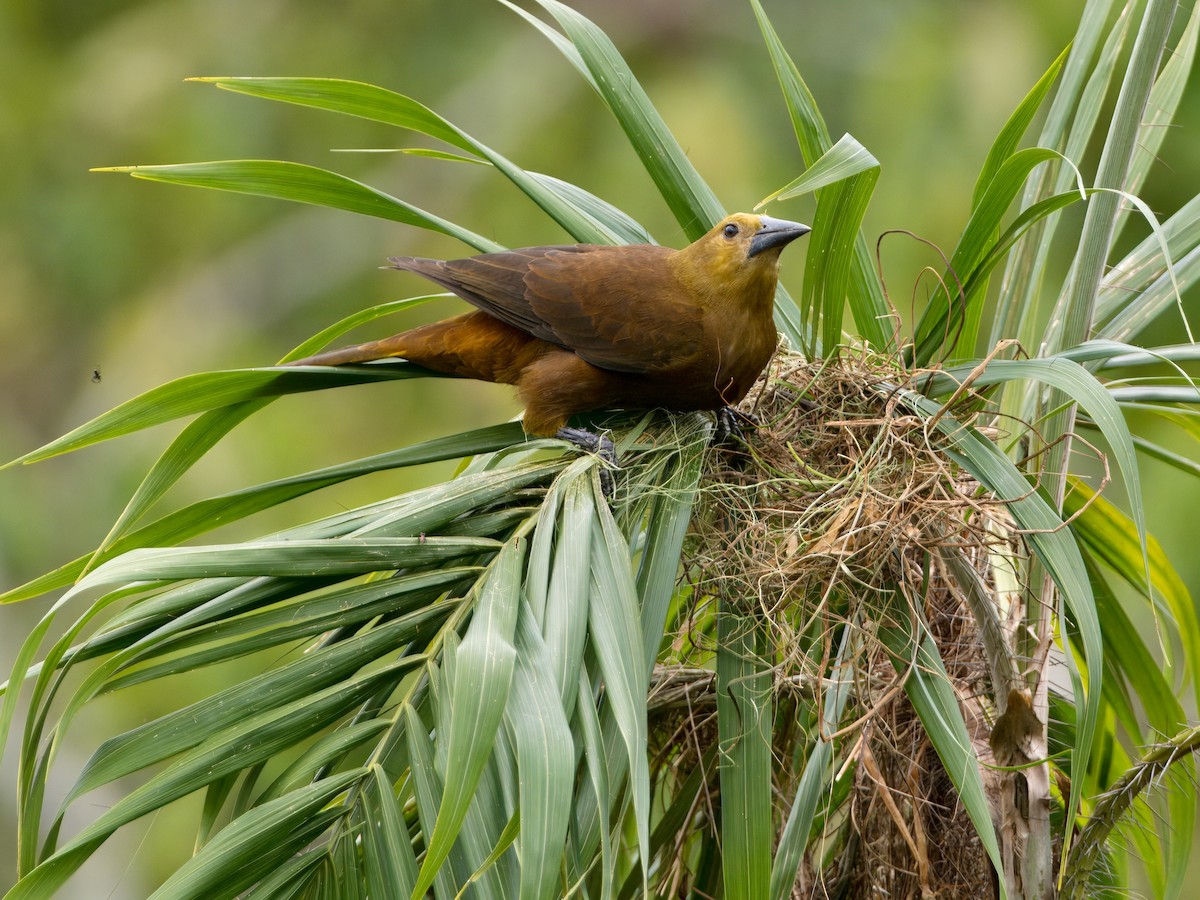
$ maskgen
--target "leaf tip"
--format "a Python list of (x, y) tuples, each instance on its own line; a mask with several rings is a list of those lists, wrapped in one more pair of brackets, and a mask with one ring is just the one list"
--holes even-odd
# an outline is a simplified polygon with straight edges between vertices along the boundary
[[(0, 471), (2, 471), (34, 463), (49, 457), (45, 455), (41, 454), (40, 450), (34, 450), (6, 462), (0, 465)], [(39, 449), (45, 449), (44, 447)]]

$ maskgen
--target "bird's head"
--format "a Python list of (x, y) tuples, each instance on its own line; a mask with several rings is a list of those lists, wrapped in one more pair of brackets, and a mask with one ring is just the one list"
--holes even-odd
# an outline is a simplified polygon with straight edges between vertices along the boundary
[(706, 292), (727, 296), (747, 296), (772, 298), (778, 274), (779, 256), (784, 246), (812, 230), (807, 226), (799, 223), (746, 213), (734, 213), (724, 218), (702, 237), (680, 252), (679, 257), (684, 276)]

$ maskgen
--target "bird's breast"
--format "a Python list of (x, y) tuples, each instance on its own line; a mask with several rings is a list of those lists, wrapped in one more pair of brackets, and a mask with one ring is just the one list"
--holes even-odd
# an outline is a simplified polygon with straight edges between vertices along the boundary
[(746, 395), (768, 363), (776, 348), (777, 334), (771, 322), (768, 328), (750, 326), (740, 329), (732, 329), (720, 343), (719, 352), (720, 361), (717, 369), (716, 382), (726, 394), (726, 403), (736, 402)]
[(777, 337), (772, 319), (761, 321), (760, 317), (723, 316), (706, 319), (704, 331), (705, 339), (695, 352), (679, 357), (669, 372), (662, 372), (664, 386), (669, 385), (672, 396), (663, 398), (663, 404), (679, 408), (715, 408), (736, 403), (747, 394), (774, 353)]

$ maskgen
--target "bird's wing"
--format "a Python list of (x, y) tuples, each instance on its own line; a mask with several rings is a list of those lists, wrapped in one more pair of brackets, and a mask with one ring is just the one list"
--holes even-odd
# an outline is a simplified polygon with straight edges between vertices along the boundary
[(699, 309), (675, 282), (665, 261), (671, 249), (648, 245), (617, 247), (571, 245), (527, 248), (447, 261), (416, 258), (393, 258), (396, 267), (421, 274), (498, 319), (536, 337), (571, 350), (595, 366), (615, 371), (642, 373), (664, 370), (702, 351), (703, 327)]
[(445, 288), (501, 321), (544, 340), (562, 344), (531, 309), (525, 297), (526, 290), (524, 282), (531, 261), (551, 250), (562, 249), (568, 252), (574, 248), (538, 247), (493, 253), (457, 260), (444, 260), (413, 257), (394, 257), (389, 260), (395, 268), (414, 272)]

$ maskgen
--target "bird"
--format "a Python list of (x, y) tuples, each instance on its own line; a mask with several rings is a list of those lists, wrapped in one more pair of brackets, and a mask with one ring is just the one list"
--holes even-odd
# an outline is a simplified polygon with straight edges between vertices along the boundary
[(449, 260), (409, 257), (390, 257), (390, 267), (420, 275), (473, 305), (475, 310), (379, 340), (328, 351), (289, 363), (294, 366), (337, 366), (400, 358), (439, 373), (513, 385), (525, 407), (522, 426), (530, 436), (562, 438), (616, 462), (611, 440), (567, 424), (574, 414), (604, 409), (728, 410), (746, 395), (774, 353), (778, 339), (772, 315), (782, 249), (811, 230), (806, 224), (739, 212), (726, 217), (690, 245), (678, 250), (654, 244), (599, 245), (585, 244), (528, 247)]

